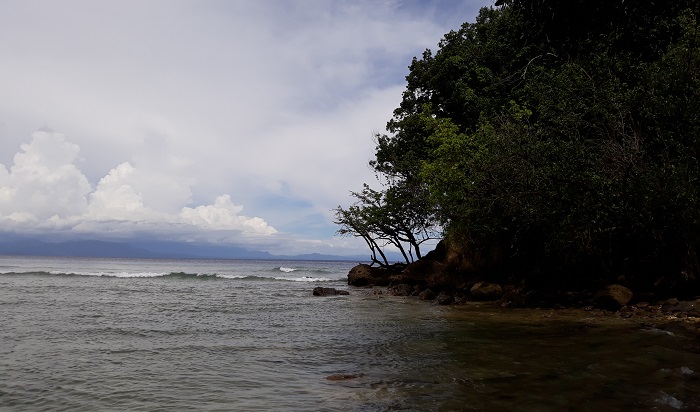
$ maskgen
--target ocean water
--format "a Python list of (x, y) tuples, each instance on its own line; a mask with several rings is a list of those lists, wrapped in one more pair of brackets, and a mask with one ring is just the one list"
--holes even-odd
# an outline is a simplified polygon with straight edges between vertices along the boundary
[[(684, 328), (659, 329), (644, 323), (556, 317), (545, 311), (506, 310), (491, 306), (441, 307), (409, 297), (390, 297), (346, 286), (346, 275), (355, 262), (120, 259), (0, 257), (0, 411), (184, 411), (191, 410), (224, 411), (619, 411), (638, 410), (655, 411), (700, 410), (700, 341)], [(311, 296), (315, 285), (347, 289), (351, 295), (330, 297)]]

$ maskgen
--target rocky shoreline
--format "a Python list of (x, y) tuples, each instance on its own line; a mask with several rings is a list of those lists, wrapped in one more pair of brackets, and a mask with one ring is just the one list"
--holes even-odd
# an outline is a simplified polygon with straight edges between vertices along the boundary
[[(348, 285), (363, 289), (374, 295), (414, 297), (436, 305), (464, 306), (466, 310), (476, 305), (495, 308), (499, 310), (518, 309), (530, 309), (538, 311), (545, 318), (565, 317), (569, 319), (629, 320), (653, 327), (667, 328), (678, 325), (700, 340), (700, 297), (681, 300), (677, 298), (656, 299), (650, 294), (635, 295), (631, 289), (619, 284), (605, 285), (597, 290), (565, 291), (537, 290), (527, 289), (522, 285), (491, 282), (472, 277), (451, 275), (445, 271), (440, 262), (430, 261), (420, 261), (405, 267), (381, 268), (360, 264), (351, 269), (348, 275)], [(700, 342), (696, 348), (700, 353)]]

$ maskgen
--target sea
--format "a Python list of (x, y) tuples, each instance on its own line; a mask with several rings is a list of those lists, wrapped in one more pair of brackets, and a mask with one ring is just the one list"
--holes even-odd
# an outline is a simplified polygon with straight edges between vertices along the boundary
[[(657, 327), (647, 322), (560, 315), (551, 310), (504, 309), (495, 305), (441, 306), (412, 297), (387, 296), (381, 289), (348, 287), (346, 274), (358, 262), (316, 261), (137, 259), (0, 256), (0, 411), (633, 411), (700, 410), (700, 341), (687, 327)], [(349, 290), (349, 295), (318, 297), (311, 293), (318, 286)]]

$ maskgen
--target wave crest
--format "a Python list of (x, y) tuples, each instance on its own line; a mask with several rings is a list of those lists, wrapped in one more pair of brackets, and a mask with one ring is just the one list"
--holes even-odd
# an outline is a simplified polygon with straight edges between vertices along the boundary
[[(241, 280), (273, 282), (277, 281), (290, 282), (327, 282), (343, 280), (343, 278), (337, 278), (326, 276), (310, 276), (301, 274), (296, 276), (262, 276), (247, 274), (200, 273), (176, 272), (110, 272), (100, 271), (90, 272), (78, 271), (74, 272), (56, 271), (34, 271), (16, 272), (0, 272), (0, 275), (10, 275), (60, 277), (72, 277), (76, 276), (87, 277), (122, 278), (146, 278), (179, 279), (184, 280), (188, 279), (199, 280)], [(300, 269), (294, 269), (286, 273), (296, 272)], [(315, 270), (310, 273), (317, 273)]]

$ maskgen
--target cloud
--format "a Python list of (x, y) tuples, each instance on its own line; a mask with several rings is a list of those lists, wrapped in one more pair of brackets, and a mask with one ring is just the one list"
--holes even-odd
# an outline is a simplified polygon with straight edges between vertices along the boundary
[(91, 189), (87, 179), (73, 163), (79, 152), (78, 146), (66, 141), (63, 135), (40, 131), (33, 134), (31, 143), (21, 145), (22, 151), (14, 155), (14, 163), (8, 172), (4, 165), (0, 165), (0, 215), (17, 222), (37, 221), (55, 216), (60, 218), (82, 213), (87, 209), (87, 196)]
[[(436, 45), (444, 34), (475, 15), (479, 8), (492, 0), (348, 0), (326, 1), (292, 0), (254, 1), (183, 0), (115, 1), (68, 0), (0, 2), (0, 163), (11, 167), (0, 167), (0, 230), (20, 226), (26, 229), (125, 236), (152, 230), (160, 236), (177, 236), (228, 242), (240, 238), (271, 248), (351, 248), (346, 239), (333, 239), (332, 207), (349, 202), (348, 192), (375, 178), (366, 165), (375, 150), (371, 135), (382, 131), (400, 101), (411, 58)], [(43, 148), (41, 138), (26, 139), (39, 128), (65, 132), (71, 143), (53, 133)], [(14, 155), (43, 154), (42, 160), (17, 159)]]
[(132, 220), (136, 217), (145, 213), (146, 209), (143, 202), (143, 195), (128, 183), (132, 181), (138, 182), (134, 175), (135, 169), (127, 162), (121, 164), (110, 171), (108, 175), (102, 178), (99, 182), (97, 188), (91, 195), (90, 210), (90, 214), (95, 220), (112, 218), (124, 220)]
[(195, 208), (184, 207), (179, 215), (188, 222), (195, 226), (203, 228), (216, 230), (229, 229), (240, 230), (244, 228), (251, 232), (258, 234), (274, 234), (278, 231), (270, 226), (262, 219), (257, 217), (251, 218), (239, 215), (244, 208), (233, 204), (229, 195), (222, 195), (217, 197), (213, 205), (199, 206)]
[(123, 219), (130, 220), (136, 215), (146, 215), (157, 213), (172, 213), (178, 210), (184, 204), (191, 203), (191, 193), (190, 186), (194, 183), (194, 179), (184, 179), (157, 171), (145, 169), (137, 169), (128, 162), (124, 162), (113, 169), (104, 177), (100, 180), (95, 191), (90, 195), (90, 216), (118, 216)]
[(98, 237), (110, 233), (123, 235), (146, 231), (161, 235), (178, 236), (191, 235), (201, 231), (228, 231), (232, 235), (251, 235), (260, 236), (276, 234), (277, 230), (258, 217), (247, 217), (240, 214), (243, 208), (232, 203), (230, 194), (220, 195), (212, 205), (200, 205), (193, 208), (184, 205), (191, 201), (190, 180), (183, 181), (165, 174), (137, 169), (128, 162), (120, 163), (101, 179), (94, 190), (74, 163), (80, 150), (76, 144), (66, 141), (62, 134), (43, 131), (33, 133), (31, 143), (21, 145), (22, 151), (14, 156), (14, 163), (9, 170), (0, 164), (0, 222), (18, 232), (48, 229), (81, 233), (91, 232)]

